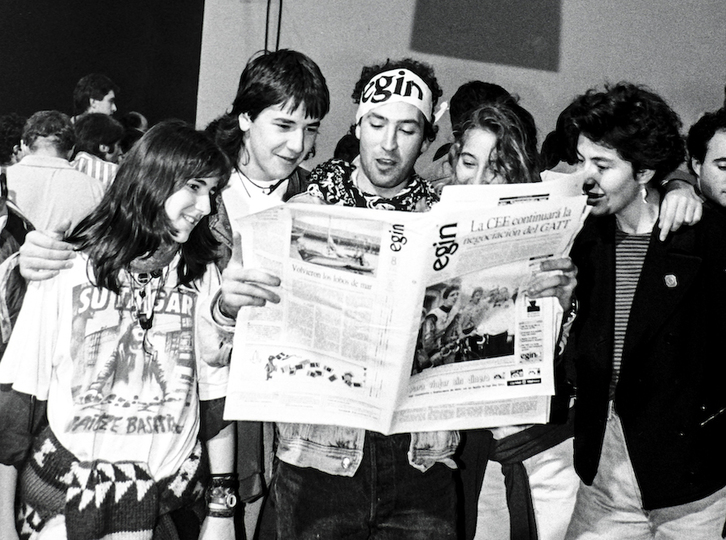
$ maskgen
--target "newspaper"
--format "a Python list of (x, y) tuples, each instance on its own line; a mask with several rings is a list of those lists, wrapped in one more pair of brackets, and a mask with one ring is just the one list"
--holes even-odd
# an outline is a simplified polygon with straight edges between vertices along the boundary
[(291, 203), (246, 217), (239, 222), (245, 265), (260, 268), (281, 277), (280, 304), (241, 310), (237, 321), (225, 415), (226, 419), (332, 424), (363, 428), (385, 433), (489, 427), (548, 421), (549, 398), (554, 392), (553, 357), (563, 312), (556, 298), (530, 299), (525, 293), (543, 258), (565, 256), (586, 215), (586, 200), (577, 182), (555, 182), (523, 185), (446, 187), (441, 200), (428, 214)]

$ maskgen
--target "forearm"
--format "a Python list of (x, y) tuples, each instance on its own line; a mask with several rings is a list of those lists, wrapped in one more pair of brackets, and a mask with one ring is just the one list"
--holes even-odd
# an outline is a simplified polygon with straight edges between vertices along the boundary
[(233, 423), (224, 428), (216, 435), (206, 442), (208, 452), (211, 474), (225, 474), (234, 472), (236, 442), (235, 435), (235, 427)]
[[(211, 489), (219, 482), (215, 475), (233, 475), (236, 443), (235, 437), (236, 433), (234, 423), (223, 429), (206, 443), (209, 458), (210, 470), (213, 476), (212, 485), (207, 489)], [(235, 538), (233, 505), (231, 510), (221, 510), (225, 514), (229, 512), (229, 516), (223, 517), (212, 515), (208, 515), (203, 524), (199, 539), (231, 540)], [(229, 499), (226, 495), (215, 494), (212, 498), (214, 506), (210, 506), (209, 490), (208, 493), (208, 510), (214, 510), (218, 511), (229, 505), (219, 502)], [(233, 481), (236, 485), (236, 475)], [(221, 484), (228, 485), (223, 480)], [(236, 488), (232, 491), (236, 493)]]
[(18, 538), (15, 528), (15, 518), (14, 514), (16, 486), (17, 482), (17, 470), (12, 466), (0, 464), (0, 536), (5, 539), (12, 540)]

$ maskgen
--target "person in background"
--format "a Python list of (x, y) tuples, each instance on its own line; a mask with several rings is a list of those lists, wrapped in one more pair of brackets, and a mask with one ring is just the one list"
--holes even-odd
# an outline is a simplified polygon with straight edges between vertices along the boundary
[(112, 115), (117, 111), (116, 100), (120, 88), (110, 79), (105, 75), (98, 73), (91, 73), (81, 78), (76, 85), (73, 92), (73, 106), (74, 116), (71, 121), (74, 122), (82, 115), (88, 113), (100, 113), (108, 115)]
[(28, 232), (32, 230), (32, 226), (15, 205), (7, 199), (8, 191), (5, 171), (0, 166), (0, 361), (1, 361), (22, 303), (26, 288), (26, 284), (19, 273), (17, 265), (17, 257), (12, 257), (18, 250)]
[(73, 159), (71, 163), (76, 169), (100, 181), (106, 190), (113, 180), (118, 169), (119, 158), (122, 152), (121, 141), (124, 136), (124, 129), (120, 122), (108, 115), (100, 113), (87, 113), (78, 119), (74, 125), (76, 140)]
[(691, 171), (697, 179), (697, 186), (700, 192), (710, 204), (720, 207), (726, 207), (726, 109), (722, 108), (716, 111), (706, 113), (690, 128), (687, 140), (687, 147), (689, 158), (688, 163)]
[(99, 181), (73, 168), (68, 160), (75, 143), (75, 134), (69, 118), (63, 113), (56, 111), (40, 111), (31, 116), (26, 123), (23, 132), (21, 145), (24, 156), (19, 163), (7, 168), (7, 177), (9, 197), (37, 229), (51, 229), (69, 221), (75, 225), (99, 203), (103, 194), (103, 187)]
[(15, 113), (11, 113), (0, 117), (0, 166), (9, 166), (15, 164), (22, 158), (21, 145), (21, 141), (23, 128), (27, 119)]
[[(484, 104), (505, 103), (511, 106), (518, 104), (519, 98), (511, 94), (501, 86), (492, 83), (475, 80), (463, 84), (457, 89), (450, 101), (449, 112), (453, 137), (455, 138), (459, 135), (463, 122), (473, 110)], [(436, 189), (439, 194), (442, 188), (453, 174), (453, 163), (454, 157), (451, 152), (453, 143), (447, 142), (437, 149), (431, 166), (425, 168), (422, 174)], [(531, 132), (528, 140), (534, 145), (530, 150), (532, 155), (536, 155), (536, 128), (534, 119), (529, 112), (522, 108), (520, 112), (528, 127)]]
[(142, 132), (146, 132), (149, 128), (149, 123), (146, 117), (142, 113), (135, 111), (130, 111), (122, 115), (120, 119), (119, 119), (125, 130), (136, 129)]

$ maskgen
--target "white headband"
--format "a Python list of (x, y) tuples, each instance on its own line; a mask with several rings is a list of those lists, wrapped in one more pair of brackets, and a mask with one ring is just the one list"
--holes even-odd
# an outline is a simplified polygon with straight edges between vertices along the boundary
[(362, 93), (356, 115), (356, 124), (366, 114), (372, 110), (383, 105), (394, 102), (401, 102), (408, 103), (420, 110), (428, 121), (433, 122), (432, 99), (432, 93), (427, 84), (416, 74), (404, 68), (399, 68), (378, 74), (369, 81)]

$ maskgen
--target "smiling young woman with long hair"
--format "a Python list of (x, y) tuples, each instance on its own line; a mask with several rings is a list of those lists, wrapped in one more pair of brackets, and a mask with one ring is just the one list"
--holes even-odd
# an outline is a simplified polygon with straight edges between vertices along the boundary
[[(210, 473), (231, 473), (233, 453), (229, 430), (224, 430), (209, 442), (209, 461), (198, 439), (200, 428), (200, 401), (224, 397), (228, 368), (215, 366), (222, 351), (209, 316), (208, 300), (219, 284), (219, 274), (214, 264), (217, 245), (209, 229), (208, 218), (215, 211), (215, 193), (228, 182), (229, 162), (221, 150), (203, 134), (181, 121), (168, 121), (153, 127), (131, 150), (99, 206), (74, 229), (67, 239), (80, 254), (69, 271), (30, 287), (0, 370), (4, 390), (0, 404), (0, 422), (4, 435), (0, 444), (1, 463), (18, 468), (20, 485), (19, 520), (23, 528), (71, 538), (99, 538), (107, 534), (123, 534), (125, 538), (150, 538), (156, 528), (172, 526), (172, 511), (194, 505), (202, 496)], [(202, 530), (215, 538), (234, 537), (231, 521), (224, 509), (208, 518)], [(13, 482), (3, 483), (2, 511), (12, 508)], [(231, 481), (220, 484), (221, 491), (231, 489)], [(13, 531), (5, 529), (1, 536), (12, 538)], [(14, 479), (4, 467), (3, 478)]]

